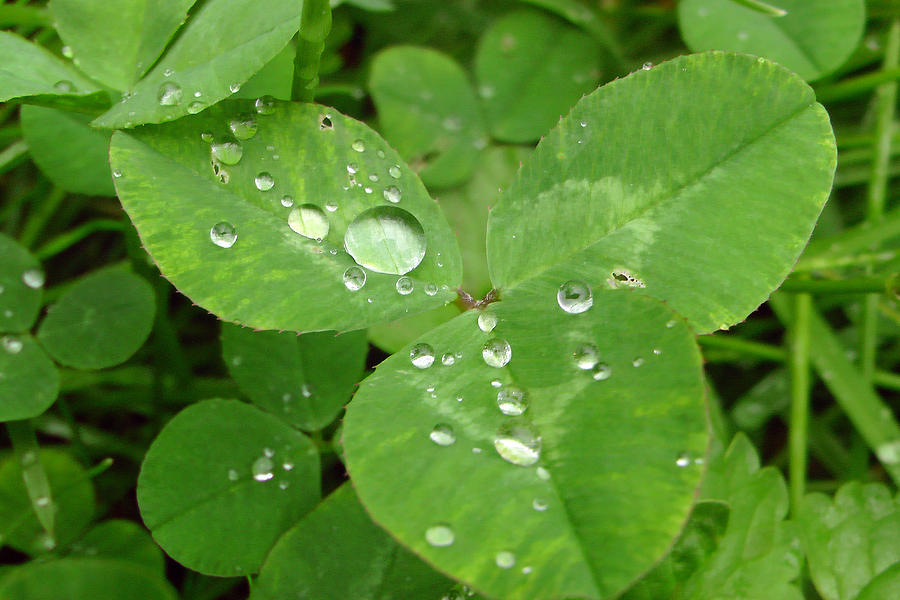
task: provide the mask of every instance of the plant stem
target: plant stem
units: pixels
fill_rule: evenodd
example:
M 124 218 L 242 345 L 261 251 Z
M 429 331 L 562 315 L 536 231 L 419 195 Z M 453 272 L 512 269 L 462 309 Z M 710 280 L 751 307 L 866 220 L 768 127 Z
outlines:
M 32 205 L 35 207 L 31 212 L 22 229 L 19 239 L 20 243 L 27 248 L 32 248 L 34 244 L 44 227 L 52 218 L 67 193 L 62 188 L 54 187 L 46 196 L 34 200 Z
M 896 273 L 885 277 L 868 277 L 852 279 L 812 279 L 791 277 L 786 280 L 780 289 L 787 292 L 825 294 L 857 294 L 862 293 L 876 295 L 888 292 L 893 292 L 898 283 Z
M 30 421 L 26 420 L 6 422 L 6 427 L 21 470 L 23 480 L 30 499 L 32 508 L 46 533 L 53 541 L 54 534 L 55 508 L 53 504 L 50 486 L 47 476 L 39 457 L 39 448 L 34 429 Z
M 838 83 L 828 85 L 824 85 L 816 90 L 816 97 L 819 102 L 832 102 L 854 97 L 874 89 L 880 85 L 897 81 L 900 77 L 900 68 L 895 66 L 889 69 L 883 69 L 879 71 L 845 79 Z
M 49 13 L 46 8 L 34 6 L 20 6 L 4 4 L 0 6 L 0 27 L 7 28 L 18 26 L 26 26 L 30 27 L 39 26 L 50 26 L 52 22 Z
M 21 162 L 25 160 L 25 157 L 28 151 L 28 144 L 23 140 L 18 140 L 0 151 L 0 174 L 4 173 L 16 166 Z
M 66 250 L 94 233 L 104 231 L 122 231 L 125 227 L 120 221 L 109 219 L 94 219 L 69 230 L 62 234 L 48 241 L 35 250 L 34 254 L 39 260 L 44 261 Z
M 791 405 L 789 425 L 789 455 L 790 467 L 789 471 L 791 508 L 794 513 L 798 510 L 804 494 L 807 469 L 807 438 L 809 415 L 810 378 L 809 371 L 810 319 L 812 304 L 810 293 L 796 294 L 794 301 L 794 318 L 790 333 L 790 357 Z
M 313 101 L 318 83 L 318 74 L 321 56 L 328 35 L 332 24 L 332 16 L 329 0 L 304 0 L 294 66 L 294 76 L 292 88 L 292 99 L 296 101 L 309 102 Z

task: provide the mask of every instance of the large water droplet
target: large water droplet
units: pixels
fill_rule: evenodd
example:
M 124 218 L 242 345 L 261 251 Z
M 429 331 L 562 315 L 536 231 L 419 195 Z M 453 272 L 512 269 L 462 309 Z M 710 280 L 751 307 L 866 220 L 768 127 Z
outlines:
M 400 208 L 392 206 L 379 206 L 363 212 L 352 221 L 347 228 L 344 239 L 345 248 L 358 264 L 376 272 L 401 275 L 408 273 L 420 264 L 426 253 L 426 238 L 421 224 L 412 214 Z
M 23 272 L 22 277 L 23 283 L 30 288 L 37 289 L 43 287 L 45 280 L 45 275 L 39 268 L 31 268 Z
M 411 278 L 406 276 L 402 276 L 397 280 L 396 285 L 396 289 L 398 293 L 405 296 L 410 294 L 414 289 L 414 283 Z
M 427 369 L 433 365 L 435 358 L 434 349 L 429 344 L 423 343 L 418 343 L 413 346 L 410 351 L 410 358 L 413 365 L 420 369 Z
M 256 134 L 258 130 L 258 124 L 255 118 L 249 115 L 245 115 L 238 118 L 232 119 L 229 124 L 230 129 L 236 138 L 240 140 L 247 140 L 253 138 Z
M 505 569 L 512 568 L 515 564 L 515 557 L 513 553 L 508 551 L 501 551 L 496 554 L 495 558 L 495 562 L 498 567 Z
M 530 466 L 539 460 L 542 443 L 541 438 L 535 427 L 526 421 L 516 420 L 503 423 L 498 430 L 494 442 L 494 446 L 499 455 L 508 462 L 521 466 Z
M 266 191 L 271 190 L 274 186 L 275 182 L 273 177 L 270 173 L 266 172 L 261 172 L 255 177 L 254 182 L 257 189 L 261 191 Z
M 210 147 L 211 156 L 220 162 L 227 165 L 235 165 L 241 160 L 243 152 L 243 148 L 241 144 L 235 140 L 226 140 L 221 142 L 213 143 Z
M 571 280 L 562 284 L 559 288 L 557 294 L 557 301 L 562 310 L 570 314 L 577 314 L 582 313 L 590 309 L 593 304 L 593 300 L 591 288 L 587 284 L 582 281 L 576 280 Z
M 529 402 L 524 390 L 515 386 L 508 386 L 498 391 L 497 400 L 498 407 L 503 414 L 513 416 L 518 416 L 523 414 L 528 408 Z
M 496 326 L 498 322 L 497 316 L 491 312 L 483 312 L 478 315 L 477 322 L 478 326 L 481 331 L 487 333 L 491 332 Z
M 401 200 L 402 195 L 400 190 L 395 186 L 390 186 L 384 189 L 383 194 L 384 198 L 388 201 L 395 204 Z
M 233 246 L 237 239 L 237 235 L 234 227 L 231 223 L 222 221 L 216 224 L 210 229 L 210 237 L 213 243 L 218 246 L 224 248 L 229 248 Z
M 509 344 L 506 340 L 498 338 L 493 338 L 485 343 L 482 349 L 482 355 L 485 363 L 489 366 L 497 368 L 503 367 L 510 362 L 512 354 L 512 350 Z
M 22 351 L 23 346 L 23 342 L 19 338 L 12 336 L 4 336 L 2 339 L 2 346 L 5 351 L 10 354 L 17 354 Z
M 255 108 L 258 114 L 263 115 L 272 115 L 275 111 L 275 99 L 267 95 L 256 99 L 254 103 Z
M 450 526 L 446 524 L 437 524 L 428 528 L 425 533 L 425 540 L 431 545 L 437 547 L 445 547 L 453 544 L 455 537 L 454 533 Z
M 310 239 L 321 240 L 325 238 L 329 232 L 330 226 L 328 219 L 325 214 L 318 206 L 311 204 L 304 204 L 291 210 L 288 217 L 288 223 L 290 228 L 297 233 Z
M 273 478 L 274 476 L 273 470 L 274 466 L 273 462 L 270 457 L 264 455 L 255 460 L 251 469 L 253 477 L 256 481 L 267 481 Z
M 351 266 L 346 269 L 343 274 L 343 281 L 345 286 L 351 291 L 357 291 L 365 285 L 367 275 L 359 266 Z
M 451 426 L 447 424 L 439 424 L 434 426 L 429 435 L 430 439 L 436 444 L 443 446 L 448 446 L 453 444 L 456 440 L 455 432 Z
M 163 106 L 174 106 L 180 103 L 183 98 L 183 90 L 179 85 L 168 80 L 161 85 L 157 93 L 158 103 Z
M 594 368 L 599 361 L 599 349 L 593 344 L 585 344 L 578 347 L 573 353 L 573 358 L 576 365 L 579 369 L 586 370 L 590 370 Z

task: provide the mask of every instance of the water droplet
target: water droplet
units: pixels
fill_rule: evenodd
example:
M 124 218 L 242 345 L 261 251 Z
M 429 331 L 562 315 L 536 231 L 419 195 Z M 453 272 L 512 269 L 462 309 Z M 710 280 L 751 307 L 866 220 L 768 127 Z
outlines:
M 875 452 L 879 460 L 886 465 L 894 465 L 900 463 L 900 440 L 896 440 L 894 441 L 885 443 L 877 447 Z
M 310 398 L 312 395 L 312 387 L 309 383 L 304 383 L 301 387 L 301 395 L 305 398 Z
M 661 355 L 662 351 L 660 348 L 654 348 L 652 351 L 653 354 L 659 356 L 657 355 Z
M 481 312 L 477 319 L 478 326 L 481 331 L 487 333 L 491 332 L 496 326 L 498 322 L 498 318 L 494 313 L 488 312 Z
M 274 465 L 270 457 L 266 456 L 262 456 L 255 460 L 251 469 L 254 479 L 261 482 L 270 480 L 274 477 L 273 470 Z
M 330 225 L 327 217 L 322 209 L 315 205 L 311 204 L 304 204 L 291 210 L 288 217 L 288 223 L 290 228 L 295 232 L 310 239 L 321 240 L 326 237 L 330 229 Z
M 457 440 L 453 428 L 447 424 L 439 424 L 434 426 L 429 435 L 430 439 L 436 444 L 443 446 L 447 446 L 452 445 Z
M 39 268 L 31 268 L 23 272 L 22 277 L 23 283 L 30 288 L 37 289 L 43 287 L 45 280 L 45 275 Z
M 183 90 L 179 85 L 170 81 L 162 84 L 157 93 L 158 103 L 163 106 L 174 106 L 180 103 L 183 97 Z
M 63 45 L 61 49 L 61 54 L 66 58 L 67 58 L 71 59 L 74 55 L 74 53 L 71 47 L 67 45 Z
M 364 152 L 366 148 L 365 144 L 362 139 L 357 139 L 351 144 L 351 148 L 355 151 L 360 153 Z
M 486 84 L 479 87 L 479 92 L 480 96 L 486 99 L 492 98 L 495 94 L 495 89 L 491 86 Z
M 357 173 L 359 168 L 357 164 L 355 163 L 349 163 L 346 165 L 346 169 L 348 173 L 348 174 L 352 175 Z
M 233 246 L 237 239 L 237 235 L 234 227 L 231 223 L 222 221 L 216 224 L 210 229 L 210 238 L 214 244 L 222 248 L 229 248 Z
M 264 456 L 270 458 L 274 456 L 274 451 L 270 448 L 267 447 L 263 449 Z
M 60 80 L 55 83 L 53 87 L 58 91 L 65 93 L 69 93 L 74 92 L 75 88 L 74 84 L 70 81 L 66 80 Z
M 547 502 L 543 499 L 539 498 L 534 498 L 532 505 L 533 509 L 537 511 L 542 512 L 546 510 L 548 506 Z
M 282 464 L 282 469 L 286 471 L 290 471 L 294 468 L 294 464 L 290 462 L 286 462 Z
M 242 140 L 247 140 L 252 138 L 257 134 L 258 126 L 256 119 L 249 115 L 245 115 L 238 118 L 232 119 L 229 124 L 229 128 L 237 139 Z
M 394 206 L 378 206 L 360 213 L 348 226 L 344 238 L 344 247 L 358 264 L 376 272 L 403 275 L 416 268 L 424 258 L 426 251 L 426 238 L 421 224 L 411 213 Z
M 427 283 L 424 287 L 424 291 L 427 296 L 435 296 L 438 290 L 436 285 L 432 283 Z
M 390 167 L 389 167 L 388 171 L 390 176 L 395 179 L 399 179 L 401 175 L 401 169 L 398 165 L 394 165 Z
M 228 87 L 229 91 L 233 94 L 239 92 L 241 88 L 241 84 L 239 83 L 231 83 Z
M 225 140 L 217 143 L 213 143 L 210 147 L 211 156 L 216 160 L 226 165 L 235 165 L 241 160 L 243 152 L 243 148 L 241 144 L 235 140 Z
M 494 338 L 487 341 L 482 348 L 482 356 L 486 365 L 496 368 L 500 368 L 509 363 L 512 355 L 512 349 L 507 341 L 499 338 Z
M 114 178 L 121 178 L 122 174 L 122 171 L 117 169 L 112 171 L 112 174 Z
M 254 105 L 257 113 L 261 115 L 272 115 L 275 111 L 275 99 L 267 95 L 258 98 L 255 100 Z
M 672 328 L 676 325 L 677 321 L 677 320 L 673 318 L 666 323 L 666 327 L 668 328 Z
M 229 469 L 228 474 L 228 479 L 231 481 L 237 481 L 239 477 L 238 471 L 234 469 Z
M 594 380 L 599 381 L 605 380 L 609 378 L 611 374 L 612 369 L 607 363 L 599 362 L 593 369 L 592 376 Z
M 536 468 L 536 473 L 539 479 L 543 481 L 550 481 L 550 475 L 549 471 L 545 468 L 540 466 Z
M 396 282 L 396 289 L 398 293 L 405 296 L 410 294 L 414 289 L 414 283 L 412 279 L 406 276 L 401 276 Z
M 498 407 L 503 414 L 511 416 L 518 416 L 523 414 L 529 407 L 529 402 L 524 390 L 515 386 L 507 386 L 499 391 L 497 397 L 497 403 Z
M 508 551 L 502 551 L 497 553 L 495 557 L 495 561 L 498 567 L 505 569 L 512 568 L 515 564 L 515 558 L 514 554 Z
M 384 189 L 383 194 L 384 198 L 388 201 L 395 204 L 401 200 L 402 195 L 399 189 L 395 186 L 390 186 Z
M 285 480 L 281 480 L 278 486 L 280 490 L 286 490 L 289 486 L 290 481 Z
M 435 358 L 434 349 L 429 344 L 423 343 L 417 343 L 410 349 L 410 358 L 413 365 L 420 369 L 427 369 L 433 365 Z
M 539 460 L 542 443 L 541 438 L 536 429 L 529 422 L 521 420 L 513 420 L 501 424 L 494 440 L 494 446 L 499 455 L 505 460 L 513 464 L 521 466 L 530 466 Z
M 579 369 L 586 370 L 591 370 L 596 366 L 599 360 L 599 350 L 594 344 L 584 344 L 576 349 L 573 354 L 573 358 L 576 365 Z
M 294 202 L 294 200 L 292 196 L 288 195 L 284 195 L 281 200 L 281 203 L 283 207 L 289 208 L 293 206 Z
M 274 179 L 270 173 L 266 172 L 261 172 L 255 177 L 254 182 L 257 189 L 261 191 L 266 191 L 270 190 L 274 187 L 275 183 Z
M 441 363 L 445 366 L 450 366 L 454 365 L 456 360 L 452 353 L 444 353 L 441 358 Z
M 343 274 L 343 281 L 348 290 L 353 291 L 357 291 L 365 285 L 366 279 L 366 273 L 359 266 L 351 266 L 346 269 Z
M 562 284 L 559 288 L 557 294 L 557 302 L 561 309 L 567 313 L 572 314 L 577 314 L 582 313 L 590 309 L 593 304 L 592 290 L 585 282 L 577 280 L 571 280 Z
M 491 387 L 498 388 L 502 387 L 502 382 L 498 379 L 494 379 L 490 381 L 490 383 Z
M 644 359 L 640 357 L 636 357 L 632 362 L 633 367 L 637 368 L 638 367 L 642 366 L 644 362 Z
M 455 537 L 454 533 L 450 526 L 446 524 L 437 524 L 428 528 L 425 533 L 425 540 L 431 545 L 437 547 L 445 547 L 453 544 Z
M 582 128 L 586 128 L 588 124 L 586 121 L 582 121 L 581 120 L 580 125 Z
M 530 574 L 532 571 L 532 567 L 528 566 L 522 568 L 522 573 L 528 575 L 526 574 Z
M 676 462 L 677 467 L 685 467 L 689 466 L 691 462 L 690 457 L 686 454 L 682 454 L 677 457 Z
M 328 200 L 325 205 L 325 209 L 329 212 L 333 212 L 337 211 L 338 207 L 337 203 L 333 200 Z
M 642 69 L 645 70 L 649 70 L 653 68 L 653 63 L 651 62 L 645 62 L 644 64 L 643 62 Z
M 10 354 L 17 354 L 22 351 L 23 346 L 23 342 L 19 339 L 15 337 L 11 336 L 4 336 L 2 339 L 2 345 L 5 351 Z
M 168 78 L 175 74 L 175 70 L 171 68 L 166 68 L 163 72 L 164 77 Z
M 200 112 L 205 108 L 205 104 L 199 101 L 195 101 L 190 103 L 187 108 L 187 112 L 190 114 L 196 114 Z

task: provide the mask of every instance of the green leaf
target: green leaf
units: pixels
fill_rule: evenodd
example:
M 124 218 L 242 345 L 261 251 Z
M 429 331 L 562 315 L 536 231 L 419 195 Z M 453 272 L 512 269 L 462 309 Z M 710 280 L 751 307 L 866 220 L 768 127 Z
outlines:
M 88 274 L 66 291 L 56 304 L 51 306 L 37 333 L 37 339 L 47 351 L 59 364 L 82 369 L 97 369 L 117 365 L 127 360 L 142 346 L 151 331 L 155 309 L 155 301 L 152 288 L 143 278 L 124 270 L 109 268 Z
M 455 583 L 425 565 L 418 557 L 404 549 L 385 532 L 374 524 L 359 503 L 351 485 L 344 484 L 313 511 L 282 536 L 269 555 L 253 588 L 251 600 L 279 600 L 290 597 L 314 598 L 318 600 L 388 600 L 402 598 L 437 598 Z
M 743 434 L 739 434 L 725 453 L 712 458 L 704 483 L 704 488 L 687 528 L 669 556 L 625 595 L 626 600 L 646 600 L 662 598 L 677 600 L 703 600 L 731 598 L 746 600 L 802 600 L 802 595 L 791 582 L 798 577 L 801 557 L 799 541 L 793 523 L 784 521 L 788 508 L 787 489 L 782 475 L 773 467 L 759 468 L 759 459 L 753 446 Z M 717 506 L 730 508 L 725 519 Z
M 280 535 L 318 502 L 320 491 L 318 452 L 310 440 L 277 418 L 246 404 L 232 400 L 207 400 L 184 409 L 166 425 L 151 445 L 145 457 L 138 480 L 137 495 L 142 517 L 154 538 L 171 557 L 190 569 L 214 576 L 238 576 L 256 572 L 269 550 Z
M 849 600 L 867 597 L 861 592 L 882 573 L 892 569 L 894 573 L 884 578 L 894 580 L 893 587 L 897 585 L 897 566 L 900 562 L 900 547 L 896 544 L 900 533 L 900 498 L 894 497 L 884 484 L 863 484 L 852 481 L 839 489 L 833 500 L 822 494 L 810 494 L 804 500 L 800 514 L 800 519 L 809 563 L 810 575 L 820 595 L 826 600 Z M 892 594 L 880 596 L 871 594 L 871 598 L 891 598 Z
M 352 5 L 373 12 L 385 12 L 394 11 L 395 8 L 391 0 L 331 0 L 330 4 L 333 8 L 343 4 Z
M 0 31 L 0 63 L 3 67 L 0 71 L 0 102 L 17 99 L 37 104 L 83 109 L 103 108 L 109 105 L 109 97 L 92 82 L 66 63 L 42 47 L 10 32 Z
M 43 554 L 56 547 L 65 547 L 77 538 L 89 523 L 94 514 L 95 502 L 93 486 L 85 469 L 66 453 L 53 449 L 43 449 L 38 457 L 42 464 L 52 489 L 53 500 L 58 508 L 55 517 L 55 540 L 47 536 L 34 513 L 23 480 L 19 461 L 12 455 L 7 456 L 0 465 L 0 540 L 18 550 L 33 555 Z
M 812 3 L 807 0 L 777 0 L 774 4 L 787 13 L 783 16 L 770 15 L 732 0 L 684 0 L 678 4 L 678 20 L 682 36 L 689 47 L 695 51 L 714 49 L 732 51 L 762 56 L 785 66 L 807 80 L 812 81 L 830 73 L 842 65 L 858 46 L 865 25 L 865 6 L 863 0 L 820 0 Z
M 89 125 L 91 118 L 82 114 L 35 106 L 23 106 L 20 113 L 22 129 L 31 157 L 45 175 L 58 186 L 70 192 L 92 195 L 111 196 L 115 194 L 108 162 L 108 150 L 110 133 L 92 129 Z
M 135 522 L 121 519 L 111 519 L 96 525 L 71 546 L 70 557 L 93 557 L 125 562 L 137 565 L 161 577 L 165 577 L 165 565 L 163 553 L 159 547 L 153 540 L 147 530 Z
M 46 354 L 29 334 L 9 334 L 0 336 L 0 421 L 9 421 L 30 418 L 40 415 L 52 405 L 59 393 L 59 374 L 57 368 Z
M 519 291 L 485 309 L 499 321 L 490 334 L 486 317 L 477 325 L 478 311 L 469 311 L 423 336 L 416 344 L 385 360 L 361 385 L 345 416 L 343 438 L 346 464 L 359 497 L 374 520 L 429 563 L 488 596 L 510 600 L 552 597 L 605 598 L 619 593 L 666 552 L 688 516 L 703 469 L 686 457 L 703 457 L 708 439 L 699 351 L 687 326 L 657 301 L 633 293 L 598 291 L 590 310 L 575 315 L 560 310 L 555 289 Z M 507 413 L 515 412 L 518 387 L 529 406 L 522 416 L 506 416 L 497 402 L 502 399 Z M 508 342 L 511 359 L 505 368 L 489 367 L 507 357 L 504 341 Z M 534 450 L 537 436 L 543 449 Z
M 900 592 L 900 564 L 895 564 L 877 576 L 863 589 L 857 597 L 857 600 L 881 600 L 887 598 L 896 598 Z
M 76 65 L 94 79 L 116 90 L 127 90 L 154 64 L 196 0 L 119 0 L 113 3 L 102 0 L 51 0 L 48 6 L 60 37 L 73 51 Z
M 307 430 L 320 430 L 332 422 L 349 399 L 363 373 L 368 347 L 365 331 L 360 331 L 337 335 L 333 332 L 308 333 L 298 336 L 292 333 L 259 332 L 223 323 L 221 335 L 223 358 L 231 374 L 241 389 L 255 404 L 296 427 Z
M 546 134 L 582 95 L 595 88 L 600 78 L 600 63 L 601 51 L 596 41 L 585 33 L 554 16 L 536 10 L 524 9 L 509 14 L 497 21 L 482 37 L 475 60 L 475 71 L 479 85 L 478 89 L 491 133 L 497 139 L 510 142 L 531 142 Z
M 485 127 L 477 100 L 465 72 L 453 59 L 435 50 L 409 46 L 401 46 L 384 50 L 374 57 L 369 82 L 369 87 L 377 110 L 379 123 L 386 138 L 414 168 L 420 169 L 420 175 L 428 187 L 446 187 L 462 183 L 470 177 L 479 158 L 479 150 L 487 144 Z
M 395 353 L 425 333 L 450 320 L 461 312 L 459 308 L 454 302 L 422 313 L 408 316 L 393 322 L 374 326 L 368 329 L 368 336 L 371 343 L 389 354 Z
M 125 563 L 111 560 L 83 558 L 67 558 L 43 563 L 33 563 L 17 568 L 0 581 L 0 599 L 5 600 L 111 600 L 177 600 L 178 596 L 164 579 L 142 568 Z
M 294 69 L 295 44 L 288 43 L 282 50 L 247 81 L 241 87 L 232 97 L 238 99 L 255 99 L 264 96 L 270 96 L 282 100 L 290 100 Z
M 128 128 L 145 123 L 159 123 L 201 111 L 227 97 L 282 50 L 299 28 L 301 3 L 276 0 L 208 0 L 200 5 L 165 54 L 125 97 L 125 101 L 117 104 L 94 121 L 95 126 L 106 128 Z
M 258 124 L 258 133 L 240 142 L 229 137 L 229 122 L 254 110 L 249 102 L 228 102 L 174 125 L 142 129 L 132 134 L 114 133 L 111 149 L 111 164 L 122 175 L 115 181 L 120 200 L 162 273 L 191 300 L 224 319 L 263 329 L 282 329 L 295 331 L 352 330 L 429 309 L 451 301 L 462 275 L 458 245 L 439 208 L 429 197 L 421 183 L 396 154 L 369 128 L 328 108 L 311 104 L 275 103 L 272 114 L 246 116 Z M 398 276 L 367 271 L 364 286 L 358 289 L 359 279 L 348 276 L 360 269 L 342 247 L 347 226 L 368 209 L 395 206 L 386 198 L 396 189 L 400 197 L 396 207 L 408 212 L 424 229 L 426 252 L 421 264 L 406 275 L 413 281 L 414 291 L 406 296 L 397 293 Z M 227 140 L 242 147 L 242 157 L 236 165 L 222 165 L 211 154 L 211 146 L 200 138 L 205 131 L 214 136 L 213 151 Z M 322 243 L 292 231 L 288 219 L 304 205 L 314 220 L 294 223 L 315 229 L 306 233 L 319 237 L 328 226 Z M 216 237 L 222 248 L 211 240 L 211 229 L 219 224 L 232 226 L 237 237 Z M 254 182 L 262 174 L 272 178 L 260 179 L 262 192 Z M 287 195 L 294 208 L 283 206 Z M 225 156 L 227 162 L 234 162 L 235 156 Z
M 0 332 L 21 332 L 30 329 L 37 317 L 41 304 L 44 276 L 39 261 L 12 238 L 0 232 L 0 256 L 4 257 L 0 265 Z
M 826 111 L 814 101 L 812 90 L 795 75 L 763 59 L 715 52 L 682 57 L 615 81 L 584 98 L 540 144 L 489 217 L 488 256 L 493 283 L 503 293 L 536 276 L 548 283 L 577 278 L 596 286 L 646 286 L 643 292 L 664 300 L 701 334 L 742 321 L 784 280 L 805 244 L 830 190 L 835 164 L 835 145 Z M 766 215 L 764 228 L 759 223 L 760 215 Z

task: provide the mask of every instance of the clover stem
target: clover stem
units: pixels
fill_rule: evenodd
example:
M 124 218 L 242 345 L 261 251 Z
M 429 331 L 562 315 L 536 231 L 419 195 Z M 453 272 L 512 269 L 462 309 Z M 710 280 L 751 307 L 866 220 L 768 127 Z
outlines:
M 30 421 L 26 420 L 6 422 L 6 428 L 21 470 L 22 477 L 33 509 L 41 525 L 50 538 L 54 537 L 55 509 L 52 500 L 50 485 L 39 456 L 39 448 L 34 429 Z
M 794 296 L 794 317 L 791 329 L 789 355 L 791 401 L 789 443 L 789 469 L 791 508 L 795 515 L 799 508 L 805 489 L 807 466 L 807 442 L 809 415 L 810 381 L 810 318 L 812 303 L 811 294 L 801 293 Z
M 296 101 L 309 102 L 313 101 L 319 79 L 318 75 L 321 56 L 328 35 L 331 29 L 332 19 L 330 4 L 328 0 L 305 0 L 303 4 L 300 29 L 298 33 L 294 67 L 294 76 L 292 88 L 292 99 Z

